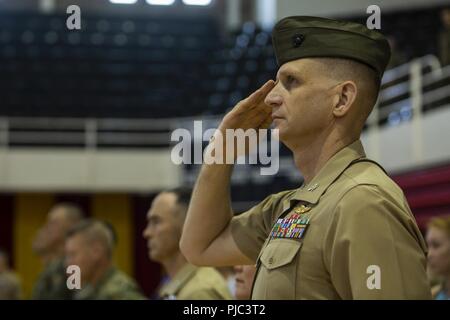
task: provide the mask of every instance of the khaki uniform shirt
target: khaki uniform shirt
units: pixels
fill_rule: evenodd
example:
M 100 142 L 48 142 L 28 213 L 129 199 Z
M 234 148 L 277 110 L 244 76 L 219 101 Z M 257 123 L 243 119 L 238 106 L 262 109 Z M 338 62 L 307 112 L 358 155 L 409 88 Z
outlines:
M 196 267 L 187 263 L 173 278 L 160 289 L 159 294 L 160 297 L 166 299 L 189 300 L 228 300 L 232 298 L 225 280 L 219 272 L 213 268 L 209 267 Z
M 132 279 L 124 273 L 113 267 L 107 271 L 103 277 L 95 286 L 91 285 L 87 285 L 75 293 L 74 299 L 79 300 L 141 300 L 145 299 L 139 288 L 133 279 Z
M 287 191 L 272 195 L 248 211 L 232 219 L 231 228 L 234 239 L 242 252 L 258 263 L 252 295 L 252 299 L 430 299 L 430 289 L 426 274 L 426 245 L 401 189 L 389 178 L 380 166 L 366 158 L 361 142 L 358 140 L 340 151 L 331 158 L 310 183 L 296 190 Z M 291 223 L 287 218 L 293 218 L 297 225 Z

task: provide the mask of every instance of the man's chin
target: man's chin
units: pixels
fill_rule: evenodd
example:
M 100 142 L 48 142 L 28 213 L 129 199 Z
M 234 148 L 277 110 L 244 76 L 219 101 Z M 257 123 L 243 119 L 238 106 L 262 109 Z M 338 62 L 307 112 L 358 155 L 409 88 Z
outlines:
M 277 136 L 276 138 L 280 141 L 284 143 L 286 136 L 287 136 L 285 128 L 282 127 L 284 126 L 277 126 L 273 128 L 277 130 Z
M 148 252 L 150 253 L 148 255 L 150 260 L 156 262 L 160 263 L 160 259 L 161 260 L 159 256 L 159 255 L 152 253 Z

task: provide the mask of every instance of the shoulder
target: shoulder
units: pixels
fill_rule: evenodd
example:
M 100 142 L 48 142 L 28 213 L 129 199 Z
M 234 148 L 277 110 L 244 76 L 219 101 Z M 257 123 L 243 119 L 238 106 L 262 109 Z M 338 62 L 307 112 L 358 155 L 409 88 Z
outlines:
M 224 278 L 222 276 L 215 268 L 211 267 L 199 267 L 196 272 L 193 278 L 194 279 L 203 280 L 201 281 L 205 280 L 208 282 L 213 282 L 217 281 L 221 282 L 225 282 Z
M 426 252 L 426 246 L 415 219 L 410 209 L 406 199 L 401 189 L 375 164 L 358 164 L 346 173 L 338 187 L 339 198 L 333 209 L 333 219 L 330 219 L 329 230 L 338 229 L 347 234 L 360 234 L 363 238 L 370 234 L 379 236 L 382 234 L 397 240 L 402 239 L 407 242 L 414 238 L 420 245 L 422 251 Z
M 372 203 L 393 204 L 402 209 L 409 211 L 405 196 L 401 189 L 387 174 L 379 165 L 369 160 L 355 163 L 345 171 L 335 184 L 340 194 L 339 200 L 344 204 L 349 202 L 365 200 L 362 202 L 366 204 Z
M 7 271 L 7 272 L 0 273 L 0 287 L 2 288 L 6 287 L 11 288 L 20 288 L 21 283 L 19 278 L 15 273 Z
M 9 281 L 16 284 L 20 284 L 20 278 L 17 273 L 16 273 L 12 271 L 8 271 L 1 274 L 0 275 Z
M 340 196 L 339 200 L 336 204 L 334 211 L 338 218 L 347 220 L 354 219 L 365 221 L 369 218 L 379 219 L 383 220 L 387 218 L 399 220 L 415 220 L 410 210 L 406 200 L 402 192 L 386 186 L 376 184 L 362 183 L 360 184 L 354 184 L 344 190 Z
M 104 286 L 107 288 L 119 288 L 136 287 L 136 282 L 123 272 L 118 270 L 115 270 Z
M 144 298 L 139 289 L 135 281 L 123 272 L 118 270 L 114 270 L 112 274 L 108 278 L 99 289 L 99 298 L 102 299 L 140 299 Z
M 333 197 L 335 219 L 344 219 L 347 221 L 353 220 L 367 223 L 369 221 L 385 224 L 388 220 L 392 222 L 396 221 L 411 231 L 417 232 L 415 219 L 412 213 L 402 190 L 386 173 L 380 166 L 370 160 L 355 163 L 349 167 L 333 185 L 331 191 L 335 193 Z
M 343 178 L 350 188 L 358 185 L 375 186 L 380 190 L 384 190 L 386 192 L 403 195 L 403 193 L 399 186 L 392 180 L 380 165 L 375 162 L 371 160 L 367 159 L 367 161 L 361 161 L 354 164 L 347 169 L 343 174 Z
M 231 295 L 229 292 L 226 281 L 219 272 L 215 269 L 211 267 L 199 267 L 196 271 L 194 276 L 190 279 L 180 291 L 179 295 L 179 299 L 231 299 Z

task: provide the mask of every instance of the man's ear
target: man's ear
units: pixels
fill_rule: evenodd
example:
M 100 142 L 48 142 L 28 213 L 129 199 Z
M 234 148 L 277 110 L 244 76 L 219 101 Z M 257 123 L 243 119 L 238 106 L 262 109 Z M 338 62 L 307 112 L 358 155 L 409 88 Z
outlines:
M 357 88 L 356 84 L 352 81 L 346 81 L 338 85 L 337 90 L 338 90 L 337 97 L 334 102 L 333 114 L 337 117 L 341 117 L 347 114 L 356 99 L 357 93 Z

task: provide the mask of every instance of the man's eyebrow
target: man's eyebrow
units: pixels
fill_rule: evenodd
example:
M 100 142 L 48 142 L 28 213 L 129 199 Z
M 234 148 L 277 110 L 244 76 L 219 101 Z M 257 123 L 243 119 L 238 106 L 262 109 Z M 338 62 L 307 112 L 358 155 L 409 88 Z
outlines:
M 276 78 L 279 79 L 279 76 L 293 75 L 293 76 L 301 78 L 301 74 L 298 70 L 291 68 L 287 69 L 286 69 L 279 71 Z

